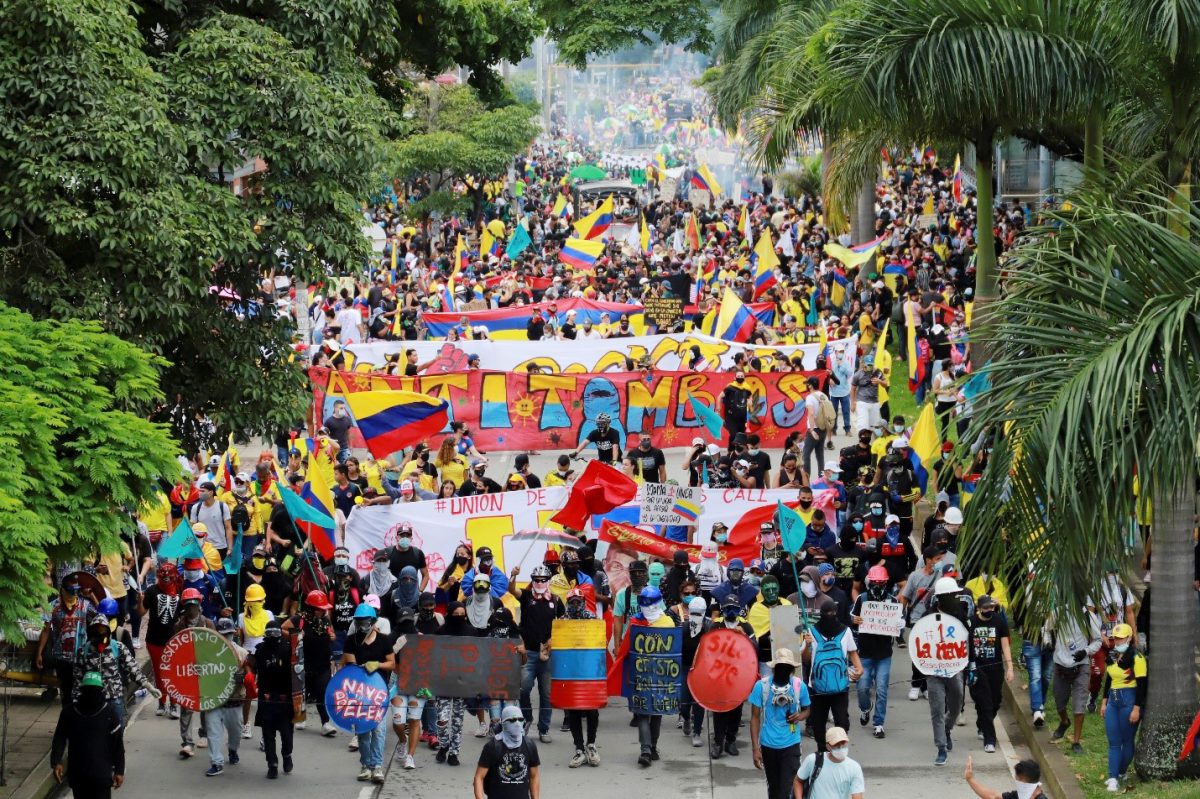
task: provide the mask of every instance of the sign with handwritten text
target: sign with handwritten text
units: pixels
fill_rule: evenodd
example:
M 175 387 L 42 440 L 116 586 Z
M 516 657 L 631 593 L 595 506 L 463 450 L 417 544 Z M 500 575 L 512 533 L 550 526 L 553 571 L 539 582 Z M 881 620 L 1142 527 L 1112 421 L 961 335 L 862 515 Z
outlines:
M 629 630 L 629 650 L 624 661 L 623 688 L 622 693 L 628 700 L 630 712 L 643 715 L 674 715 L 678 713 L 682 680 L 682 633 L 680 629 L 634 626 Z
M 950 615 L 935 613 L 923 617 L 914 624 L 909 639 L 909 654 L 914 666 L 926 676 L 951 677 L 964 670 L 968 663 L 968 629 L 966 623 Z
M 518 699 L 520 691 L 522 658 L 518 642 L 510 639 L 440 636 L 409 636 L 397 655 L 396 674 L 398 695 L 414 695 L 424 689 L 434 696 L 444 698 L 473 698 L 481 695 L 496 699 Z
M 386 680 L 379 672 L 370 673 L 360 665 L 348 665 L 340 668 L 327 685 L 324 701 L 331 722 L 344 731 L 354 734 L 370 732 L 382 723 L 386 710 L 388 692 Z
M 889 636 L 899 636 L 904 626 L 903 606 L 896 602 L 872 601 L 863 601 L 861 608 L 861 617 L 862 621 L 858 629 L 859 634 L 869 634 Z

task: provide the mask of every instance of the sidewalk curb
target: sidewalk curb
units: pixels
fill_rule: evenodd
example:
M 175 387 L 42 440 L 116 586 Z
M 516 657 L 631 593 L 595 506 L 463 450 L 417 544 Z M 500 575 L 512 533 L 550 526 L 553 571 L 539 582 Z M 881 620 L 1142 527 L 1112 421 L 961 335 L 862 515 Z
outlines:
M 1050 740 L 1044 728 L 1040 737 L 1032 722 L 1032 712 L 1025 692 L 1016 690 L 1006 682 L 1002 684 L 1004 705 L 1015 721 L 1026 744 L 1041 768 L 1043 786 L 1054 799 L 1084 799 L 1084 794 L 1069 761 Z
M 17 789 L 11 794 L 11 799 L 44 799 L 55 794 L 67 785 L 59 785 L 54 778 L 50 763 L 50 752 L 48 751 L 39 761 L 33 771 Z

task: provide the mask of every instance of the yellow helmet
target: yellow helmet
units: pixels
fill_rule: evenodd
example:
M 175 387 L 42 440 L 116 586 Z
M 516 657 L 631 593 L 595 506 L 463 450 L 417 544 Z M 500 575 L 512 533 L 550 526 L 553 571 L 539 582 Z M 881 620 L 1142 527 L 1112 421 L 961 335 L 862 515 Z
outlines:
M 1113 638 L 1128 638 L 1132 636 L 1133 630 L 1131 626 L 1125 623 L 1119 623 L 1113 627 L 1111 632 Z
M 259 602 L 264 601 L 266 597 L 265 591 L 260 585 L 254 584 L 246 588 L 245 597 L 245 602 Z

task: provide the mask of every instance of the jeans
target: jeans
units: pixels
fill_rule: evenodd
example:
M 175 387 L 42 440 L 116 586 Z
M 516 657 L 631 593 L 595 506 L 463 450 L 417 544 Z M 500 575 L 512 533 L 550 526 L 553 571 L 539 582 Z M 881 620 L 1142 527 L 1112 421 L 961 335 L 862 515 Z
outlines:
M 705 708 L 693 700 L 686 679 L 682 684 L 680 708 L 680 713 L 684 719 L 685 725 L 690 724 L 690 729 L 693 735 L 701 735 L 703 730 L 705 712 Z
M 839 397 L 830 395 L 830 399 L 835 411 L 835 419 L 834 430 L 837 426 L 837 419 L 841 419 L 843 431 L 848 434 L 851 432 L 851 424 L 849 395 Z
M 799 768 L 801 757 L 800 744 L 795 744 L 787 748 L 779 749 L 765 746 L 761 747 L 764 773 L 767 781 L 768 791 L 768 799 L 793 799 L 793 780 Z
M 520 697 L 522 712 L 525 719 L 532 720 L 532 691 L 534 680 L 538 681 L 539 703 L 537 726 L 539 733 L 548 733 L 550 728 L 552 715 L 550 696 L 550 661 L 541 661 L 536 650 L 528 653 L 528 662 L 524 665 Z
M 1110 690 L 1104 720 L 1105 729 L 1108 742 L 1108 777 L 1115 778 L 1123 776 L 1134 758 L 1134 744 L 1138 725 L 1129 722 L 1129 715 L 1136 701 L 1136 688 L 1122 688 Z
M 1027 641 L 1023 641 L 1021 653 L 1029 676 L 1029 694 L 1031 709 L 1035 711 L 1043 711 L 1046 697 L 1049 691 L 1053 651 L 1049 649 L 1043 649 L 1040 645 Z
M 499 733 L 503 709 L 509 706 L 521 707 L 519 703 L 509 699 L 492 699 L 489 703 L 488 711 L 490 724 L 494 733 Z
M 387 714 L 390 710 L 390 704 L 385 709 L 385 714 L 379 725 L 369 732 L 358 734 L 360 765 L 365 768 L 383 768 L 383 754 L 388 726 Z
M 939 751 L 945 749 L 963 703 L 963 682 L 959 674 L 952 677 L 927 676 L 928 699 L 935 744 Z
M 970 693 L 975 703 L 977 715 L 977 729 L 982 733 L 984 745 L 996 745 L 997 741 L 995 725 L 995 718 L 1000 708 L 1002 687 L 1004 679 L 1004 670 L 1002 665 L 998 663 L 993 665 L 976 668 L 976 681 L 970 688 Z
M 306 670 L 305 677 L 306 701 L 315 704 L 322 724 L 329 722 L 329 716 L 324 700 L 325 690 L 331 678 L 330 668 L 326 666 L 323 670 Z
M 811 456 L 815 451 L 818 471 L 824 470 L 824 450 L 827 431 L 818 429 L 814 431 L 810 429 L 805 433 L 802 454 L 805 472 L 810 475 L 815 474 L 810 468 Z M 814 432 L 816 433 L 816 438 L 812 437 Z
M 885 658 L 860 658 L 864 674 L 859 678 L 857 685 L 858 704 L 860 712 L 866 712 L 871 710 L 871 689 L 873 683 L 875 688 L 875 703 L 872 723 L 876 726 L 884 726 L 886 717 L 889 679 L 890 679 L 891 657 Z
M 635 714 L 638 721 L 638 737 L 641 754 L 649 754 L 656 750 L 661 730 L 662 715 L 647 715 Z
M 207 727 L 210 761 L 212 765 L 224 765 L 224 749 L 228 743 L 230 753 L 237 753 L 242 727 L 242 709 L 240 704 L 231 706 L 227 706 L 203 712 Z
M 195 742 L 192 737 L 191 730 L 191 724 L 193 717 L 193 711 L 181 708 L 180 711 L 179 726 L 181 741 L 181 745 L 193 746 Z M 207 723 L 207 713 L 199 713 L 199 738 L 208 738 Z

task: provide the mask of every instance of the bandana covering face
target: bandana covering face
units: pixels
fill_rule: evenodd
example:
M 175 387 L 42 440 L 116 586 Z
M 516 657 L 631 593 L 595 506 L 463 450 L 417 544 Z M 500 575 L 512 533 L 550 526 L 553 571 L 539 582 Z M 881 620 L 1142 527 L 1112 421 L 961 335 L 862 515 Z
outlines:
M 500 733 L 497 737 L 509 748 L 516 748 L 520 746 L 523 740 L 524 734 L 524 726 L 523 722 L 516 720 L 510 720 L 502 723 Z
M 702 628 L 706 610 L 706 604 L 704 599 L 700 597 L 695 597 L 688 603 L 688 616 L 689 634 L 693 637 L 699 634 Z

